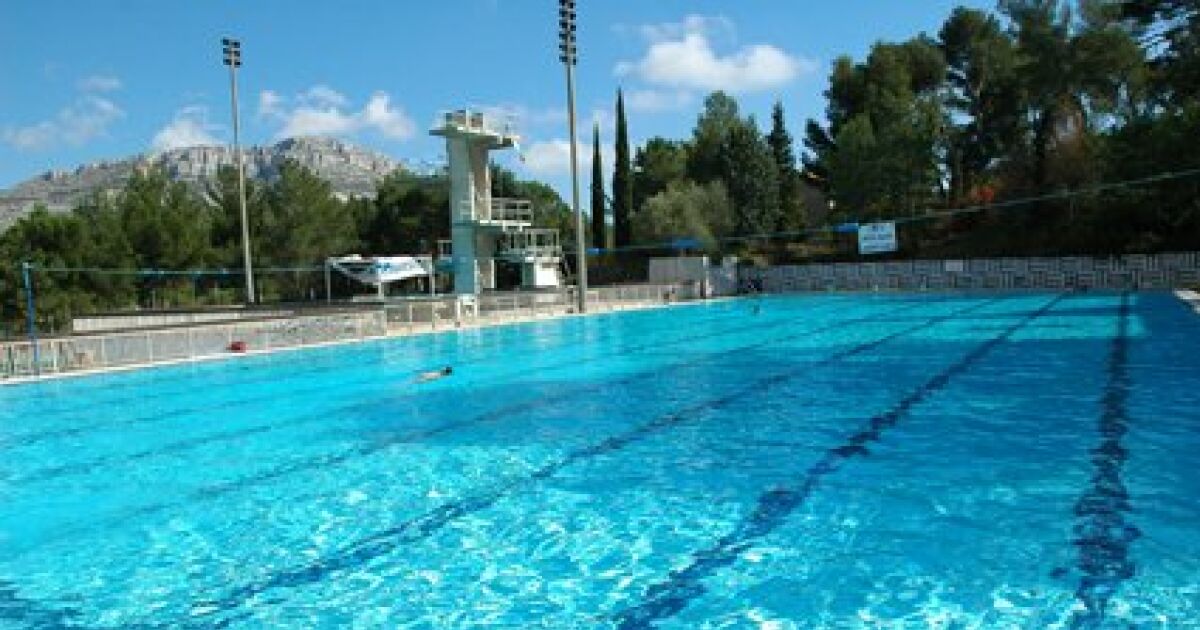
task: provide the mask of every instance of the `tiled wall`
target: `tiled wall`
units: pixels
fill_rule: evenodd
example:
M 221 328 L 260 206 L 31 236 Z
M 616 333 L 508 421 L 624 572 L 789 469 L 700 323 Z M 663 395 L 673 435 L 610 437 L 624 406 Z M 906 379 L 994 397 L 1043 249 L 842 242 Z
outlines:
M 1107 289 L 1152 288 L 1170 288 L 1182 286 L 1200 286 L 1200 253 L 1189 252 L 1102 258 L 1080 257 L 1048 258 L 1010 258 L 955 260 L 928 260 L 798 265 L 745 269 L 742 280 L 761 280 L 764 290 L 769 292 L 898 289 L 916 290 L 973 289 L 1053 289 L 1079 287 Z

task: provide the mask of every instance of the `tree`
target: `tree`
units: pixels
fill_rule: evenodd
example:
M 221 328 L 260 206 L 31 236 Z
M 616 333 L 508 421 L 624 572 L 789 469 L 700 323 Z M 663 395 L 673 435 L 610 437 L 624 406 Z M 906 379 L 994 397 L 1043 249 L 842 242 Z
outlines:
M 618 89 L 616 107 L 616 119 L 613 186 L 614 245 L 619 248 L 631 245 L 631 229 L 630 222 L 632 217 L 633 191 L 631 173 L 628 130 L 622 92 Z
M 1137 24 L 1140 28 L 1140 37 L 1145 47 L 1157 52 L 1149 68 L 1155 72 L 1162 102 L 1176 108 L 1180 108 L 1195 104 L 1200 96 L 1200 6 L 1193 0 L 1124 0 L 1119 3 L 1121 11 L 1120 16 Z
M 345 211 L 344 204 L 334 196 L 330 184 L 296 162 L 289 160 L 281 166 L 278 178 L 265 189 L 265 201 L 268 211 L 264 233 L 265 240 L 256 254 L 256 267 L 289 267 L 317 265 L 329 257 L 357 249 L 357 229 L 352 216 Z M 303 298 L 316 288 L 319 278 L 295 275 L 267 276 L 260 282 L 265 298 Z
M 435 252 L 437 239 L 449 238 L 449 184 L 444 176 L 419 177 L 404 171 L 397 171 L 384 178 L 377 186 L 373 204 L 374 212 L 360 238 L 369 253 L 383 255 L 403 253 L 412 254 L 427 254 Z M 493 175 L 494 187 L 497 178 Z
M 767 139 L 776 168 L 778 183 L 778 206 L 780 213 L 780 219 L 776 228 L 781 230 L 796 231 L 804 225 L 804 212 L 799 175 L 796 166 L 796 159 L 793 148 L 793 140 L 786 128 L 782 103 L 776 102 L 772 111 L 772 127 Z
M 606 211 L 599 129 L 599 125 L 595 124 L 593 131 L 593 153 L 591 195 L 591 236 L 593 248 L 602 249 L 607 248 L 606 221 Z
M 752 118 L 731 127 L 721 148 L 721 172 L 734 208 L 734 231 L 740 235 L 759 234 L 773 232 L 780 223 L 779 188 L 777 169 L 770 148 L 758 130 Z
M 1020 133 L 1022 100 L 1017 74 L 1017 53 L 1012 41 L 1004 32 L 997 18 L 979 10 L 956 8 L 939 32 L 939 46 L 947 62 L 946 106 L 959 123 L 952 124 L 948 144 L 946 171 L 949 176 L 950 202 L 956 205 L 971 196 L 971 191 L 984 182 L 988 168 L 1016 147 Z
M 805 141 L 812 154 L 806 162 L 806 170 L 824 184 L 841 211 L 859 216 L 910 213 L 937 200 L 942 177 L 938 159 L 943 142 L 944 115 L 941 105 L 941 91 L 945 74 L 945 62 L 935 43 L 923 36 L 900 44 L 876 43 L 864 64 L 843 57 L 835 63 L 829 90 L 828 127 L 824 129 L 810 120 Z
M 722 156 L 727 137 L 732 129 L 745 123 L 740 117 L 737 102 L 726 93 L 718 91 L 711 94 L 706 98 L 703 111 L 697 121 L 688 155 L 687 174 L 690 179 L 700 183 L 705 183 L 723 177 L 726 161 Z
M 649 243 L 665 243 L 677 238 L 694 238 L 701 242 L 705 249 L 714 252 L 719 250 L 719 239 L 730 234 L 732 227 L 732 211 L 730 201 L 723 182 L 717 180 L 704 185 L 685 180 L 670 183 L 667 189 L 651 197 L 635 218 L 634 227 L 639 241 Z
M 685 142 L 671 140 L 660 137 L 653 137 L 637 150 L 634 160 L 633 185 L 634 207 L 639 213 L 649 198 L 667 189 L 670 184 L 684 180 L 687 175 L 688 147 Z

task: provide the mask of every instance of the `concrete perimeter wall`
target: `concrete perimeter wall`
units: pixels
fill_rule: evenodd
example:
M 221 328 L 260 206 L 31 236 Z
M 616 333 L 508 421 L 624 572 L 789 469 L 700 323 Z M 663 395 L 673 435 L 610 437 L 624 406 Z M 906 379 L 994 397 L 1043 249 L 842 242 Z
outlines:
M 743 268 L 740 281 L 759 281 L 766 292 L 897 289 L 902 290 L 977 289 L 1052 289 L 1075 288 L 1118 289 L 1164 289 L 1185 286 L 1200 286 L 1200 252 L 1184 252 L 1102 258 L 1083 257 L 1001 258 L 958 260 L 926 260 L 794 265 L 763 268 Z

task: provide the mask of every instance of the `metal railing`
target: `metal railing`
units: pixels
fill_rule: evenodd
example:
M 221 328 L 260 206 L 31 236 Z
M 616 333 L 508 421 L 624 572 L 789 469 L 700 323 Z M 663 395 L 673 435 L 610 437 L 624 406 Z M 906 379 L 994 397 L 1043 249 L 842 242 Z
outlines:
M 0 343 L 0 381 L 65 373 L 158 364 L 234 354 L 236 341 L 250 352 L 368 339 L 394 334 L 462 328 L 559 316 L 575 312 L 576 294 L 574 287 L 559 291 L 494 293 L 477 296 L 416 298 L 399 303 L 393 302 L 379 308 L 247 322 L 216 324 L 43 339 L 35 343 L 25 341 Z M 588 289 L 588 309 L 593 313 L 616 311 L 701 298 L 694 284 L 646 284 Z
M 245 350 L 253 352 L 326 343 L 350 341 L 382 336 L 388 332 L 382 311 L 371 310 L 346 313 L 297 317 L 251 322 L 44 339 L 35 343 L 27 341 L 0 344 L 0 380 L 14 378 L 179 361 L 231 354 L 235 342 L 243 342 Z
M 489 116 L 480 111 L 464 110 L 441 111 L 440 119 L 435 125 L 435 129 L 453 128 L 472 131 L 479 131 L 507 136 L 513 134 L 513 126 L 512 121 L 505 118 L 498 120 L 496 116 Z
M 395 333 L 430 331 L 480 326 L 498 323 L 524 321 L 575 313 L 576 289 L 572 287 L 560 291 L 499 293 L 461 298 L 451 296 L 437 299 L 414 299 L 401 304 L 390 304 L 386 307 L 388 331 Z M 698 289 L 690 284 L 678 285 L 639 285 L 593 288 L 588 290 L 588 312 L 607 312 L 697 299 L 701 297 Z
M 494 221 L 501 221 L 527 223 L 532 223 L 534 216 L 532 202 L 524 199 L 506 198 L 492 198 L 490 204 L 490 219 Z
M 557 259 L 562 257 L 562 250 L 558 229 L 538 228 L 506 233 L 500 243 L 500 248 L 496 256 L 520 261 L 530 259 Z

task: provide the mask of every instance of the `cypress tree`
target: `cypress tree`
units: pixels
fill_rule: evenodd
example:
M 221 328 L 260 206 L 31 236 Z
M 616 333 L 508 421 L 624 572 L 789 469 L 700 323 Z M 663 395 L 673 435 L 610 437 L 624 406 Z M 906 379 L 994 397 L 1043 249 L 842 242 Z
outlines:
M 597 123 L 594 127 L 593 140 L 593 154 L 591 192 L 591 215 L 592 241 L 593 247 L 600 249 L 606 248 L 605 196 L 603 181 L 599 130 L 599 126 Z
M 777 101 L 772 112 L 772 127 L 766 139 L 776 164 L 778 175 L 778 203 L 781 219 L 780 224 L 774 227 L 781 229 L 796 229 L 803 223 L 798 204 L 799 191 L 798 172 L 796 168 L 796 160 L 793 148 L 793 140 L 785 125 L 783 106 Z
M 613 206 L 615 241 L 615 247 L 628 246 L 631 242 L 631 219 L 633 194 L 628 133 L 622 91 L 618 90 L 616 109 L 615 163 L 613 181 Z

